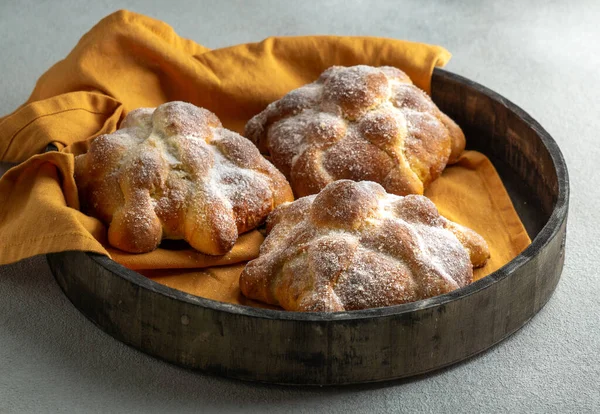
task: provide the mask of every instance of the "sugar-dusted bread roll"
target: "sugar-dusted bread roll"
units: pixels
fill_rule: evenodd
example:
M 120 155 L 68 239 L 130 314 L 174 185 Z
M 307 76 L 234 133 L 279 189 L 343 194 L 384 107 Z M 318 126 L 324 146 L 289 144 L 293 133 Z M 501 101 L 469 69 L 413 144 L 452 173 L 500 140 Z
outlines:
M 328 69 L 314 82 L 292 91 L 279 100 L 269 104 L 265 110 L 250 120 L 246 126 L 245 135 L 257 145 L 262 152 L 270 155 L 273 163 L 288 178 L 297 197 L 316 194 L 328 184 L 339 179 L 366 180 L 378 182 L 389 192 L 397 195 L 423 194 L 424 188 L 441 174 L 447 164 L 455 162 L 465 147 L 465 138 L 460 128 L 436 107 L 427 94 L 414 85 L 406 74 L 397 68 L 361 66 L 345 67 L 334 66 Z
M 236 133 L 223 128 L 218 118 L 208 110 L 183 102 L 169 102 L 155 108 L 140 108 L 129 113 L 115 133 L 100 136 L 93 140 L 87 153 L 75 158 L 75 175 L 82 211 L 98 218 L 108 225 L 108 240 L 111 245 L 125 251 L 135 253 L 149 252 L 156 248 L 163 239 L 183 239 L 198 251 L 213 255 L 223 254 L 231 249 L 240 234 L 260 225 L 274 208 L 284 202 L 293 200 L 291 188 L 283 175 L 261 156 L 257 148 L 249 141 Z
M 475 232 L 440 216 L 434 204 L 427 198 L 419 195 L 399 196 L 388 194 L 377 182 L 341 180 L 328 185 L 317 195 L 308 196 L 280 206 L 270 215 L 267 225 L 268 235 L 261 248 L 259 257 L 248 263 L 240 277 L 240 289 L 247 297 L 294 311 L 343 311 L 395 305 L 419 300 L 446 293 L 469 284 L 473 276 L 473 266 L 483 266 L 490 255 L 486 242 Z

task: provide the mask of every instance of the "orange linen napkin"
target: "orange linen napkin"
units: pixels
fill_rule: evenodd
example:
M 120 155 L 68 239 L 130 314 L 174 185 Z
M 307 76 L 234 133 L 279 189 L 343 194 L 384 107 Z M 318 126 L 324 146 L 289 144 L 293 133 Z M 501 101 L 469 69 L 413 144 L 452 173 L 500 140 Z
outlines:
M 9 171 L 0 179 L 0 265 L 39 254 L 70 250 L 84 250 L 106 254 L 124 265 L 147 274 L 160 282 L 197 294 L 217 299 L 238 302 L 237 279 L 243 263 L 257 255 L 262 238 L 257 230 L 244 235 L 227 255 L 216 257 L 203 255 L 190 249 L 176 250 L 160 249 L 144 255 L 129 255 L 105 245 L 105 225 L 81 213 L 73 173 L 75 155 L 86 151 L 89 140 L 101 134 L 114 131 L 127 112 L 138 107 L 154 107 L 167 101 L 183 100 L 216 112 L 225 127 L 241 133 L 247 120 L 292 89 L 315 80 L 323 70 L 333 65 L 391 65 L 403 69 L 419 87 L 429 92 L 432 68 L 445 65 L 451 55 L 441 47 L 382 38 L 321 36 L 270 38 L 261 42 L 211 50 L 180 37 L 165 23 L 132 12 L 120 11 L 105 18 L 84 35 L 72 52 L 41 77 L 28 101 L 11 114 L 0 119 L 0 161 L 23 163 Z M 487 159 L 480 154 L 467 153 L 460 165 L 448 170 L 429 194 L 444 214 L 484 234 L 496 255 L 486 272 L 491 271 L 510 260 L 527 245 L 526 234 L 495 171 Z M 61 151 L 38 155 L 51 143 Z M 480 219 L 492 225 L 468 221 L 470 217 Z M 477 206 L 486 213 L 469 212 Z M 488 185 L 470 182 L 476 178 Z

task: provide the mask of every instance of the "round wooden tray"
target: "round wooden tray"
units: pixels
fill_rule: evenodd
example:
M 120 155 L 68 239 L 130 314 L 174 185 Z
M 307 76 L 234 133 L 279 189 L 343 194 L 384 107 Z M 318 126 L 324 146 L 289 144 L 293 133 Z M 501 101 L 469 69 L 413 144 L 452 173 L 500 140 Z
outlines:
M 301 313 L 252 308 L 209 300 L 163 286 L 102 256 L 78 251 L 49 254 L 48 261 L 57 281 L 71 302 L 92 321 L 115 338 L 149 354 L 185 367 L 245 380 L 290 384 L 346 384 L 388 380 L 424 373 L 458 362 L 485 350 L 518 330 L 544 306 L 556 287 L 563 267 L 569 190 L 566 165 L 559 149 L 548 133 L 524 111 L 494 92 L 460 76 L 436 68 L 432 81 L 432 99 L 464 129 L 469 148 L 484 152 L 494 163 L 533 242 L 524 252 L 496 272 L 464 288 L 430 299 L 392 307 L 337 313 Z

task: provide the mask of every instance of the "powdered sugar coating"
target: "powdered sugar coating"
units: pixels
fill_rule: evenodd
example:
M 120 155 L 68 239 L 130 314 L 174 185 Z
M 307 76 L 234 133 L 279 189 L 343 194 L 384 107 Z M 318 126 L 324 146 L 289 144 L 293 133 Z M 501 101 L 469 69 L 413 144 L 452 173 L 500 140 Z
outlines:
M 185 102 L 170 102 L 155 108 L 141 108 L 130 112 L 123 121 L 120 129 L 111 134 L 99 136 L 91 144 L 88 153 L 76 157 L 75 174 L 82 210 L 100 219 L 109 225 L 108 238 L 110 244 L 123 250 L 136 253 L 152 251 L 165 238 L 187 240 L 195 249 L 208 254 L 222 254 L 231 249 L 239 234 L 254 228 L 263 222 L 271 211 L 281 203 L 293 200 L 292 192 L 284 176 L 260 155 L 259 151 L 247 140 L 234 132 L 224 129 L 216 116 L 208 111 Z
M 340 180 L 326 186 L 319 194 L 301 198 L 292 203 L 284 203 L 269 216 L 267 228 L 269 234 L 261 248 L 259 257 L 248 264 L 240 276 L 240 289 L 247 297 L 296 311 L 343 311 L 395 305 L 414 301 L 446 293 L 472 282 L 473 266 L 482 266 L 490 255 L 486 242 L 474 232 L 441 217 L 431 201 L 421 195 L 398 196 L 386 193 L 382 186 L 373 182 Z
M 334 66 L 325 71 L 317 81 L 292 91 L 279 100 L 268 105 L 266 109 L 247 122 L 245 135 L 256 144 L 263 153 L 270 154 L 274 163 L 290 181 L 296 196 L 316 194 L 329 183 L 338 179 L 371 180 L 380 183 L 389 192 L 399 195 L 422 194 L 425 187 L 439 176 L 447 164 L 457 160 L 465 145 L 464 135 L 458 126 L 437 108 L 428 96 L 414 85 L 405 73 L 394 67 L 373 67 L 360 65 L 349 67 Z

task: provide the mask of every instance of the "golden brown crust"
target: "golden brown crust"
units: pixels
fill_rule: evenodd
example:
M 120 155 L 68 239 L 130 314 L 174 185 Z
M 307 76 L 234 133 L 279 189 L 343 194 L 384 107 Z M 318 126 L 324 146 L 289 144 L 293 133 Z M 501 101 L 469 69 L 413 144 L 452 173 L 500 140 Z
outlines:
M 325 71 L 317 81 L 292 91 L 279 100 L 271 104 L 247 123 L 245 135 L 257 145 L 261 152 L 270 154 L 272 161 L 289 180 L 297 197 L 317 193 L 329 183 L 339 179 L 368 180 L 378 182 L 389 192 L 399 195 L 422 194 L 425 187 L 439 176 L 447 164 L 456 162 L 465 146 L 465 138 L 460 128 L 448 117 L 440 111 L 426 94 L 415 86 L 405 73 L 396 68 L 363 66 L 343 67 L 334 66 Z
M 474 267 L 477 268 L 484 266 L 490 257 L 490 253 L 484 238 L 474 231 L 459 224 L 443 218 L 444 227 L 452 232 L 469 253 L 470 259 Z
M 260 155 L 259 151 L 248 140 L 233 132 L 223 128 L 214 113 L 184 102 L 170 102 L 155 108 L 140 108 L 129 113 L 122 123 L 120 129 L 111 134 L 99 136 L 91 144 L 88 153 L 75 157 L 75 174 L 82 210 L 98 218 L 108 225 L 108 240 L 111 245 L 125 251 L 135 253 L 148 252 L 156 248 L 163 238 L 184 239 L 196 250 L 209 254 L 223 254 L 232 248 L 239 234 L 254 228 L 263 222 L 274 208 L 285 202 L 294 200 L 291 190 L 284 176 Z
M 292 203 L 285 203 L 270 215 L 267 225 L 268 235 L 260 250 L 260 257 L 248 263 L 240 277 L 240 289 L 247 297 L 295 311 L 342 311 L 394 305 L 423 299 L 448 292 L 472 282 L 473 265 L 481 266 L 489 256 L 487 244 L 478 234 L 440 216 L 434 204 L 424 196 L 412 195 L 402 197 L 386 193 L 382 186 L 373 182 L 340 180 L 326 186 L 319 194 L 301 198 Z

